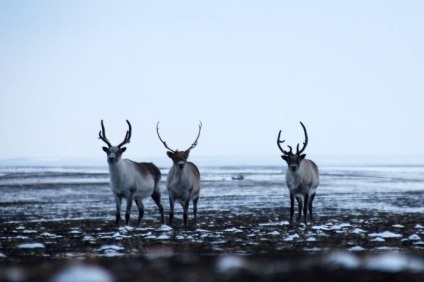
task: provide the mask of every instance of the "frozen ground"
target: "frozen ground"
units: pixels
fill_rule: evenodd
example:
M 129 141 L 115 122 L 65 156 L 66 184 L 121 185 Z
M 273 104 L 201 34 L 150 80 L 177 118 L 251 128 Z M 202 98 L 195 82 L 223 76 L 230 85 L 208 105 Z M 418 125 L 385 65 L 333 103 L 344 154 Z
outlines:
M 375 167 L 321 167 L 321 182 L 315 202 L 316 223 L 307 226 L 297 224 L 292 228 L 288 226 L 288 193 L 283 181 L 283 169 L 278 167 L 224 167 L 202 168 L 202 189 L 199 204 L 198 227 L 183 228 L 181 209 L 177 208 L 175 227 L 161 226 L 157 209 L 151 199 L 145 200 L 146 214 L 141 227 L 114 227 L 114 201 L 109 188 L 107 168 L 74 168 L 0 167 L 0 281 L 10 279 L 11 275 L 21 275 L 23 279 L 49 278 L 62 273 L 80 273 L 78 269 L 66 269 L 70 262 L 85 261 L 82 267 L 91 266 L 100 271 L 107 270 L 112 280 L 124 281 L 143 274 L 157 281 L 166 280 L 166 276 L 155 274 L 158 265 L 179 277 L 190 270 L 194 277 L 211 276 L 212 280 L 247 281 L 251 278 L 270 280 L 285 277 L 297 277 L 314 281 L 311 270 L 317 268 L 328 274 L 328 278 L 339 279 L 333 269 L 343 269 L 342 273 L 354 271 L 368 275 L 380 273 L 382 278 L 397 277 L 392 275 L 408 272 L 409 281 L 420 281 L 424 273 L 424 167 L 417 166 Z M 163 182 L 163 204 L 167 212 L 169 207 L 165 187 Z M 241 181 L 230 180 L 240 174 L 246 178 Z M 132 224 L 135 224 L 136 212 L 134 206 Z M 134 272 L 125 270 L 129 263 Z M 162 169 L 164 183 L 166 170 Z M 302 264 L 293 263 L 302 259 Z

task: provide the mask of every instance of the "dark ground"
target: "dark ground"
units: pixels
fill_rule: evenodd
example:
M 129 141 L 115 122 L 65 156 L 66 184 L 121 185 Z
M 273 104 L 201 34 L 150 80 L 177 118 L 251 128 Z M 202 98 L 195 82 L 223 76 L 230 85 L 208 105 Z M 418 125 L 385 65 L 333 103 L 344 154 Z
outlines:
M 317 215 L 315 224 L 306 226 L 297 224 L 292 228 L 275 216 L 287 214 L 287 209 L 261 209 L 256 211 L 239 214 L 229 211 L 209 212 L 199 216 L 199 228 L 183 228 L 180 215 L 176 218 L 173 231 L 161 227 L 157 219 L 143 219 L 142 228 L 115 227 L 112 220 L 83 220 L 26 222 L 20 215 L 6 221 L 0 218 L 0 281 L 50 281 L 59 273 L 73 265 L 98 266 L 107 271 L 115 281 L 298 281 L 424 281 L 424 223 L 422 214 L 416 213 L 410 214 L 370 213 L 366 211 L 360 211 L 353 214 L 339 214 L 328 209 L 324 215 Z M 369 269 L 371 259 L 383 258 L 385 254 L 394 252 L 412 267 L 391 272 Z M 354 261 L 358 264 L 351 268 L 340 260 L 334 260 L 335 254 Z M 374 239 L 381 237 L 373 233 L 392 232 L 393 238 Z M 20 248 L 27 243 L 42 243 L 42 248 Z M 420 271 L 413 268 L 417 265 L 423 267 Z

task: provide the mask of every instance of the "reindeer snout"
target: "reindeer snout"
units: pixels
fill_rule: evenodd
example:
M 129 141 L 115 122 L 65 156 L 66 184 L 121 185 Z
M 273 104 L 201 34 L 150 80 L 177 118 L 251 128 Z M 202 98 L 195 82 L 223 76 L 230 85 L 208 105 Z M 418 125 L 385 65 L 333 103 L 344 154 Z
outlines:
M 184 168 L 184 164 L 182 163 L 183 164 L 178 164 L 178 166 L 181 170 L 182 169 Z
M 297 167 L 298 166 L 290 166 L 290 170 L 295 171 L 296 171 Z
M 113 163 L 115 161 L 115 157 L 108 157 L 108 161 L 109 163 Z

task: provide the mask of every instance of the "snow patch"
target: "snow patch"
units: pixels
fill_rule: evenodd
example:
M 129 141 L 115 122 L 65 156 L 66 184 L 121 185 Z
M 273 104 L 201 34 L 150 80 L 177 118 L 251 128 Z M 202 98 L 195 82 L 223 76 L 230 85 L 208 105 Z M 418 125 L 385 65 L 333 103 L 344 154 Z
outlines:
M 226 232 L 241 233 L 242 231 L 242 230 L 234 227 L 235 228 L 228 228 L 223 231 Z
M 326 263 L 333 267 L 339 268 L 339 267 L 347 269 L 357 269 L 360 265 L 361 263 L 359 259 L 354 255 L 348 252 L 342 251 L 331 252 L 325 259 Z
M 348 250 L 352 252 L 358 252 L 365 251 L 366 249 L 362 247 L 358 246 L 355 246 L 348 249 Z
M 294 235 L 291 235 L 284 239 L 284 241 L 292 241 L 296 238 L 297 238 L 301 237 L 297 234 L 292 234 Z
M 17 246 L 17 248 L 26 249 L 32 249 L 45 248 L 45 246 L 41 243 L 27 243 L 25 244 L 21 244 Z
M 359 234 L 366 233 L 366 231 L 362 229 L 358 228 L 355 228 L 352 232 L 352 233 Z
M 55 276 L 52 281 L 55 282 L 72 282 L 76 281 L 81 282 L 112 282 L 115 280 L 111 274 L 106 270 L 98 266 L 78 265 L 73 265 L 75 266 L 70 266 L 66 268 Z
M 222 272 L 220 273 L 232 271 L 244 268 L 246 267 L 246 263 L 245 262 L 242 258 L 235 256 L 230 255 L 226 255 L 226 256 L 221 257 L 216 264 L 216 268 L 217 272 Z
M 170 236 L 166 234 L 161 234 L 160 236 L 155 239 L 160 240 L 169 240 L 170 238 Z
M 400 272 L 405 271 L 420 272 L 424 271 L 424 260 L 422 259 L 400 254 L 389 253 L 381 256 L 370 257 L 366 259 L 364 268 L 375 271 L 392 272 Z
M 277 236 L 281 234 L 281 233 L 275 230 L 275 231 L 267 233 L 270 235 L 275 236 Z
M 373 242 L 386 242 L 384 241 L 386 240 L 381 237 L 377 237 L 371 240 Z
M 157 231 L 165 232 L 172 231 L 173 229 L 173 228 L 167 225 L 160 225 L 162 226 L 158 228 Z
M 408 239 L 412 241 L 420 241 L 421 239 L 421 237 L 420 236 L 416 234 L 413 234 L 409 236 Z
M 391 238 L 400 238 L 403 236 L 399 234 L 398 234 L 388 231 L 383 231 L 385 232 L 377 233 L 373 233 L 369 234 L 370 237 L 374 237 Z

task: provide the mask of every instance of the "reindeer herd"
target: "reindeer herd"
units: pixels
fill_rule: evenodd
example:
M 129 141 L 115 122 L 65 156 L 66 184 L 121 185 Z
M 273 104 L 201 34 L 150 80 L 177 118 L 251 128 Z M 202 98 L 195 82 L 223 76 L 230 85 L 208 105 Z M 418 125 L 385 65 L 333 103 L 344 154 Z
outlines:
M 110 184 L 116 203 L 116 225 L 118 226 L 121 219 L 121 209 L 122 199 L 126 199 L 125 223 L 129 225 L 133 200 L 136 204 L 139 212 L 137 226 L 140 226 L 144 213 L 143 199 L 151 197 L 158 207 L 161 217 L 161 223 L 165 225 L 164 209 L 161 203 L 161 194 L 160 189 L 161 173 L 158 167 L 152 163 L 144 162 L 139 163 L 128 159 L 122 159 L 122 155 L 127 149 L 123 146 L 130 143 L 132 128 L 130 123 L 127 119 L 128 129 L 123 142 L 114 147 L 107 138 L 105 128 L 102 119 L 99 139 L 106 143 L 108 147 L 103 147 L 103 151 L 107 154 L 107 159 L 110 178 Z M 309 222 L 313 221 L 312 209 L 317 187 L 319 183 L 318 166 L 311 160 L 306 159 L 304 152 L 308 143 L 308 136 L 305 126 L 300 122 L 305 135 L 305 141 L 300 151 L 298 143 L 294 154 L 291 146 L 288 146 L 289 151 L 283 149 L 280 145 L 286 141 L 281 139 L 281 129 L 277 138 L 277 146 L 283 154 L 282 158 L 288 165 L 286 172 L 286 184 L 289 190 L 290 198 L 290 225 L 293 225 L 294 205 L 295 198 L 298 204 L 298 215 L 297 222 L 301 221 L 302 211 L 304 215 L 304 223 L 308 224 L 308 210 L 309 212 Z M 194 226 L 197 226 L 197 206 L 201 185 L 199 168 L 193 163 L 188 161 L 191 149 L 195 148 L 201 133 L 202 123 L 200 122 L 198 135 L 190 147 L 183 151 L 171 149 L 159 134 L 159 121 L 156 127 L 158 138 L 167 150 L 167 155 L 173 162 L 167 176 L 167 188 L 170 206 L 169 219 L 169 225 L 171 225 L 174 217 L 174 205 L 176 201 L 183 207 L 184 227 L 188 227 L 188 212 L 191 200 L 193 203 L 193 210 Z

